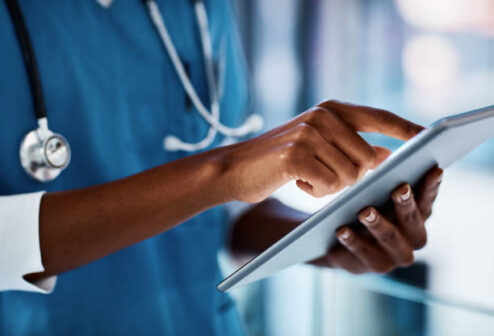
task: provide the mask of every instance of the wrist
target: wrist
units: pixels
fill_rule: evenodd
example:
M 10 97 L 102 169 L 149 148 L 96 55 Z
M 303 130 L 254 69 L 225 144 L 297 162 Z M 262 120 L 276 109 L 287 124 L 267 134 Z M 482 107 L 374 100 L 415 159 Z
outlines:
M 211 151 L 204 162 L 204 172 L 207 177 L 205 180 L 209 181 L 206 190 L 210 193 L 214 194 L 214 197 L 218 203 L 215 205 L 226 203 L 237 200 L 235 196 L 234 188 L 235 182 L 234 182 L 232 165 L 228 154 L 231 150 L 230 146 L 217 148 Z
M 199 182 L 204 193 L 204 198 L 209 200 L 211 206 L 215 206 L 236 200 L 233 196 L 231 185 L 230 170 L 223 154 L 226 148 L 218 148 L 213 150 L 199 155 L 202 156 L 200 166 Z

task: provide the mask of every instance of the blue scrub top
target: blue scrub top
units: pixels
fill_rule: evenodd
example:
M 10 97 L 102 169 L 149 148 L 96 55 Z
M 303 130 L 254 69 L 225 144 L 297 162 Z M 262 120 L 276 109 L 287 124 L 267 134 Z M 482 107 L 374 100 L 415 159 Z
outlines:
M 163 136 L 173 134 L 186 141 L 199 141 L 207 133 L 208 126 L 191 106 L 141 0 L 116 0 L 108 10 L 91 0 L 57 1 L 25 1 L 20 3 L 36 54 L 43 84 L 50 128 L 66 137 L 72 146 L 72 163 L 54 182 L 42 184 L 28 177 L 21 167 L 18 153 L 21 140 L 27 132 L 37 127 L 27 74 L 13 26 L 4 2 L 0 1 L 0 150 L 2 154 L 0 174 L 0 196 L 43 190 L 52 191 L 80 188 L 122 178 L 185 156 L 183 152 L 167 153 L 162 146 Z M 0 293 L 0 335 L 242 335 L 241 322 L 230 297 L 217 291 L 215 286 L 221 279 L 217 258 L 225 237 L 224 232 L 228 221 L 222 208 L 218 207 L 205 212 L 165 233 L 60 276 L 55 291 L 49 295 L 13 291 Z M 244 61 L 232 20 L 230 7 L 226 0 L 211 0 L 205 2 L 208 11 L 216 61 L 222 48 L 226 56 L 224 95 L 221 102 L 221 121 L 226 125 L 237 126 L 245 119 L 248 96 Z M 157 0 L 181 58 L 185 61 L 198 94 L 208 106 L 208 94 L 198 30 L 190 1 Z M 223 139 L 218 135 L 215 146 Z

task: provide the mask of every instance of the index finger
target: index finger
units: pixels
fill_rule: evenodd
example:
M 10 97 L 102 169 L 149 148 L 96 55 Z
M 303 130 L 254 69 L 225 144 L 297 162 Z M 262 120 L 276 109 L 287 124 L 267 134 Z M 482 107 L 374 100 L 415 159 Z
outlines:
M 408 140 L 424 129 L 423 127 L 398 116 L 386 110 L 340 102 L 336 101 L 327 101 L 318 105 L 336 113 L 350 126 L 356 131 L 367 132 L 375 132 L 379 133 L 403 140 Z

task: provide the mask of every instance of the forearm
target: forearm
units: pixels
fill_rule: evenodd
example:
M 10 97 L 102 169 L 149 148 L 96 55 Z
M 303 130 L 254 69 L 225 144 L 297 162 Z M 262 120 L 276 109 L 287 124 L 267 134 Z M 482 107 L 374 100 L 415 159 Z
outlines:
M 40 214 L 40 241 L 44 273 L 30 278 L 56 274 L 85 264 L 167 230 L 206 209 L 231 200 L 237 200 L 254 203 L 262 201 L 283 185 L 292 180 L 297 180 L 297 186 L 309 194 L 317 197 L 336 192 L 353 183 L 369 169 L 379 164 L 390 152 L 380 148 L 371 146 L 358 135 L 356 131 L 379 132 L 402 139 L 408 139 L 423 128 L 385 111 L 371 108 L 328 101 L 302 114 L 283 125 L 250 140 L 179 160 L 128 178 L 102 185 L 79 190 L 48 194 L 42 198 Z M 271 200 L 261 204 L 240 219 L 234 229 L 232 243 L 233 249 L 241 252 L 256 253 L 263 250 L 302 221 L 306 215 Z
M 276 199 L 270 198 L 256 205 L 240 216 L 233 226 L 231 235 L 230 246 L 232 252 L 237 255 L 252 255 L 259 254 L 285 235 L 308 217 L 308 214 L 299 211 L 285 205 Z
M 45 268 L 45 273 L 28 276 L 29 280 L 60 273 L 80 266 L 163 232 L 173 227 L 198 213 L 228 200 L 219 181 L 221 172 L 215 162 L 215 152 L 211 151 L 172 162 L 124 179 L 83 189 L 45 194 L 41 201 L 39 229 L 42 260 Z

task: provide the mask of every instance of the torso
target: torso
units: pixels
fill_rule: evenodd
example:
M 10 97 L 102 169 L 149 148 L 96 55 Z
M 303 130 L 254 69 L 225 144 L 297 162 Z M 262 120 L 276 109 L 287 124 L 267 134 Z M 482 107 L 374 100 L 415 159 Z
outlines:
M 19 45 L 4 3 L 0 3 L 0 38 L 3 52 L 0 58 L 0 150 L 2 157 L 0 176 L 0 195 L 6 195 L 42 190 L 51 191 L 80 188 L 121 178 L 185 156 L 182 152 L 172 153 L 164 151 L 161 143 L 165 135 L 174 134 L 187 141 L 198 141 L 206 134 L 208 126 L 194 110 L 188 106 L 184 92 L 142 2 L 116 0 L 109 10 L 102 9 L 95 0 L 66 1 L 20 2 L 36 55 L 43 83 L 50 129 L 66 136 L 72 147 L 72 163 L 53 183 L 41 184 L 29 178 L 20 166 L 18 149 L 23 136 L 36 127 L 31 94 Z M 239 321 L 230 298 L 216 291 L 215 286 L 221 277 L 217 263 L 217 253 L 223 243 L 224 227 L 227 221 L 222 208 L 215 208 L 200 215 L 170 231 L 81 268 L 59 276 L 57 287 L 52 295 L 12 292 L 0 294 L 0 334 L 118 334 L 178 334 L 211 335 L 240 333 Z M 217 59 L 221 36 L 225 37 L 227 60 L 224 98 L 222 102 L 222 123 L 233 126 L 240 124 L 246 115 L 247 95 L 246 75 L 227 3 L 213 0 L 206 3 L 210 17 L 213 45 Z M 182 59 L 187 62 L 193 83 L 203 102 L 209 101 L 197 28 L 189 1 L 158 1 L 170 32 Z M 215 144 L 223 140 L 219 135 Z

